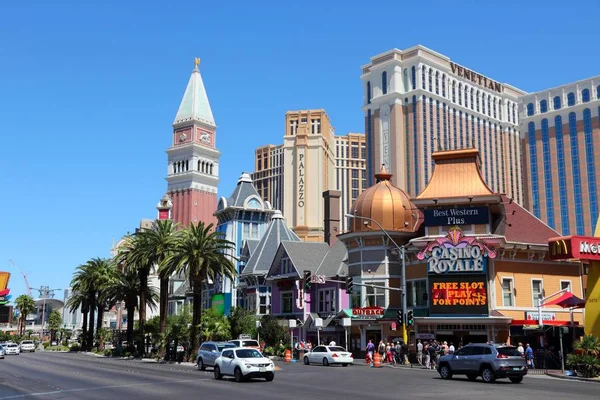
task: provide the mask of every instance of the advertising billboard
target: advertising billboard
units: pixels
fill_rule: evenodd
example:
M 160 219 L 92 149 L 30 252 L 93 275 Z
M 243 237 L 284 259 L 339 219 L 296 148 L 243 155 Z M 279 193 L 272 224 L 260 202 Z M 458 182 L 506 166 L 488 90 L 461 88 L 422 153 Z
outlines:
M 220 317 L 220 315 L 224 315 L 225 311 L 225 295 L 222 293 L 217 293 L 212 296 L 211 301 L 211 307 Z
M 9 295 L 10 291 L 10 289 L 8 289 L 8 285 L 10 277 L 10 273 L 0 271 L 0 306 L 8 304 L 10 300 L 11 296 Z
M 486 274 L 470 274 L 468 275 L 429 275 L 429 299 L 430 315 L 450 314 L 454 315 L 485 316 L 489 315 L 487 284 L 487 279 Z
M 11 323 L 12 315 L 12 306 L 10 306 L 0 305 L 0 323 Z
M 454 208 L 434 209 L 429 209 L 423 210 L 425 226 L 444 226 L 459 225 L 482 224 L 487 224 L 489 221 L 489 211 L 488 207 L 452 207 Z

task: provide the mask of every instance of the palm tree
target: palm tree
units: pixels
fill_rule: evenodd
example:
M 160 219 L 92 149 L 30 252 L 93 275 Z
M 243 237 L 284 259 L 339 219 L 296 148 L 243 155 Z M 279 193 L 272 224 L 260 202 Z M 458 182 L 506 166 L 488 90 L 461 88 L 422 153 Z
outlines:
M 110 304 L 110 300 L 107 294 L 107 289 L 116 283 L 116 270 L 110 259 L 92 258 L 87 264 L 91 273 L 91 280 L 92 288 L 95 292 L 95 301 L 97 308 L 96 333 L 98 334 L 102 326 L 104 310 Z M 95 338 L 92 334 L 90 338 Z
M 18 331 L 20 335 L 24 334 L 26 326 L 26 319 L 29 314 L 34 311 L 36 306 L 35 302 L 31 296 L 27 295 L 20 295 L 15 299 L 15 303 L 16 307 L 19 311 L 18 327 Z
M 234 265 L 225 254 L 233 252 L 235 248 L 233 243 L 223 238 L 222 232 L 213 232 L 213 224 L 205 225 L 202 221 L 197 224 L 191 223 L 189 227 L 176 236 L 176 244 L 173 252 L 165 261 L 168 265 L 173 265 L 176 271 L 184 274 L 188 280 L 193 292 L 193 303 L 191 335 L 191 351 L 195 353 L 198 342 L 197 330 L 201 320 L 202 290 L 204 283 L 208 280 L 215 281 L 218 276 L 233 279 L 237 273 Z
M 95 263 L 88 261 L 87 263 L 77 267 L 71 282 L 71 286 L 74 292 L 80 293 L 86 299 L 81 304 L 86 306 L 88 313 L 88 319 L 87 323 L 88 327 L 87 332 L 87 336 L 84 334 L 82 345 L 83 349 L 89 351 L 93 347 L 94 329 L 94 320 L 96 304 L 95 274 Z
M 87 294 L 74 290 L 71 296 L 67 299 L 66 307 L 72 312 L 77 311 L 81 306 L 82 316 L 82 324 L 81 345 L 82 349 L 87 349 L 87 329 L 88 319 L 89 307 L 87 303 Z

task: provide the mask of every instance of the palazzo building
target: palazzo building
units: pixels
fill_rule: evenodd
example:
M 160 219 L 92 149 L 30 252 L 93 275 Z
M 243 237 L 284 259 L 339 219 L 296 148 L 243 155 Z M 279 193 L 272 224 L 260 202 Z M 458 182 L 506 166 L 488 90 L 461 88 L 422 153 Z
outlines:
M 434 163 L 432 153 L 436 151 L 476 147 L 479 151 L 483 178 L 493 191 L 506 194 L 520 205 L 524 198 L 522 177 L 518 106 L 519 98 L 524 92 L 505 83 L 501 83 L 456 63 L 446 56 L 419 45 L 405 50 L 393 49 L 372 57 L 370 63 L 362 67 L 362 79 L 364 95 L 362 108 L 365 116 L 365 129 L 368 153 L 367 177 L 371 186 L 374 174 L 383 163 L 393 175 L 393 183 L 411 196 L 417 196 L 432 178 Z
M 598 180 L 600 176 L 600 150 L 594 148 L 600 145 L 600 76 L 594 77 L 526 95 L 522 97 L 520 128 L 522 135 L 523 161 L 525 182 L 525 205 L 533 214 L 564 235 L 592 235 L 599 214 L 598 199 Z

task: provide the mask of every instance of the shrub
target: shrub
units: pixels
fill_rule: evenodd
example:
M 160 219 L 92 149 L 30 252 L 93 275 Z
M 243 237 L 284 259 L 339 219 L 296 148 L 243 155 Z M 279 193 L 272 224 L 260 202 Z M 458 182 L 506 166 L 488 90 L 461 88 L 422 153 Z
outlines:
M 70 345 L 69 350 L 73 352 L 76 352 L 81 351 L 81 347 L 78 343 L 74 343 Z
M 45 350 L 49 348 L 47 347 L 50 347 L 51 343 L 49 342 L 43 342 L 43 347 Z
M 131 352 L 127 351 L 123 353 L 123 357 L 126 357 L 127 358 L 131 356 L 132 355 Z
M 567 359 L 567 363 L 569 367 L 577 371 L 577 373 L 586 378 L 593 378 L 600 375 L 600 359 L 598 358 L 600 355 L 600 338 L 591 335 L 587 335 L 579 342 L 575 344 L 575 354 L 568 355 Z
M 104 356 L 108 357 L 112 356 L 112 350 L 108 349 L 105 349 L 103 352 Z

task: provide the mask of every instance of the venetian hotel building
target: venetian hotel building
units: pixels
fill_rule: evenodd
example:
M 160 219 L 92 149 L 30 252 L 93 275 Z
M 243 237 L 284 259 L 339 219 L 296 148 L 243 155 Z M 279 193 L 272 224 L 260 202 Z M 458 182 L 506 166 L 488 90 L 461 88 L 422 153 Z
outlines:
M 598 178 L 600 174 L 600 150 L 593 148 L 600 143 L 600 76 L 522 96 L 520 130 L 522 134 L 523 161 L 525 174 L 525 205 L 533 214 L 564 235 L 592 235 L 599 214 L 598 203 Z
M 393 49 L 373 57 L 370 63 L 363 66 L 361 77 L 364 91 L 363 108 L 365 116 L 365 129 L 369 160 L 367 167 L 367 177 L 372 177 L 381 165 L 385 164 L 394 177 L 394 184 L 412 196 L 418 195 L 426 186 L 432 175 L 434 162 L 431 155 L 435 150 L 448 150 L 475 147 L 480 151 L 482 173 L 485 181 L 494 192 L 504 193 L 519 203 L 523 202 L 521 155 L 519 136 L 518 99 L 524 92 L 507 84 L 501 83 L 453 62 L 448 57 L 419 45 L 405 50 Z

